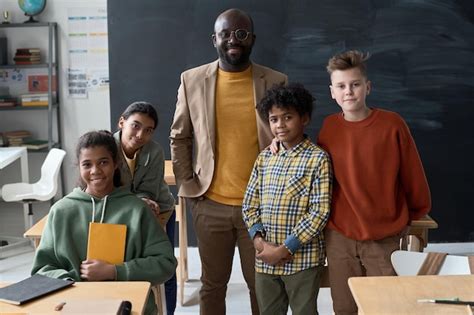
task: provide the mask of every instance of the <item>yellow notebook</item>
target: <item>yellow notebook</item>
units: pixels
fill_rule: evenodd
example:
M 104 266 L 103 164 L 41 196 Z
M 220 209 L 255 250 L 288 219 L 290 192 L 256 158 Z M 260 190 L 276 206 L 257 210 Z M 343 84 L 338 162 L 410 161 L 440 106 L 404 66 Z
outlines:
M 122 224 L 111 224 L 91 222 L 89 225 L 89 229 L 87 253 L 87 259 L 99 259 L 114 265 L 123 263 L 124 261 L 126 237 L 127 226 Z

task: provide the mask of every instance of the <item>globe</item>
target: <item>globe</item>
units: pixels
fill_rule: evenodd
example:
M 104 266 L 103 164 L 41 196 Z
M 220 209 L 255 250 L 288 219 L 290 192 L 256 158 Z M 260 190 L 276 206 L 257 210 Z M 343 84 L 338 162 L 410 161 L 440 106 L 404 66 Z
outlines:
M 25 15 L 30 17 L 28 21 L 24 22 L 26 23 L 31 22 L 37 22 L 37 21 L 33 19 L 33 16 L 37 15 L 43 11 L 46 5 L 46 0 L 18 0 L 18 3 L 21 9 L 25 14 Z

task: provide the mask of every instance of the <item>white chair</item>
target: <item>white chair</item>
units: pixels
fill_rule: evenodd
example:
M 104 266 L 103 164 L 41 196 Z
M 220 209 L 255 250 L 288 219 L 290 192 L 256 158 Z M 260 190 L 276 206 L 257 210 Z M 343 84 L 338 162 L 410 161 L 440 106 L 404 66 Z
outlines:
M 35 183 L 22 183 L 5 184 L 2 189 L 2 196 L 5 202 L 19 202 L 28 203 L 28 210 L 29 226 L 27 226 L 25 221 L 25 231 L 33 225 L 33 214 L 32 203 L 34 202 L 51 200 L 56 194 L 58 189 L 59 171 L 66 152 L 62 149 L 52 148 L 49 152 L 41 168 L 41 178 Z
M 398 276 L 412 276 L 417 275 L 426 258 L 429 254 L 425 252 L 417 252 L 399 250 L 392 252 L 391 258 L 392 264 Z M 439 275 L 462 275 L 471 274 L 468 256 L 447 255 L 438 272 Z

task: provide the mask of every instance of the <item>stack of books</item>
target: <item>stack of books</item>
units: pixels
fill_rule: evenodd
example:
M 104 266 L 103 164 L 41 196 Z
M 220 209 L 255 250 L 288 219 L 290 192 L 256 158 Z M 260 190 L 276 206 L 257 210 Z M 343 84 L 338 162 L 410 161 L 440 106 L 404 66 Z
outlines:
M 0 107 L 12 107 L 17 105 L 17 103 L 16 98 L 15 98 L 10 95 L 0 95 Z
M 28 139 L 26 139 L 25 141 L 24 139 L 22 146 L 24 146 L 32 150 L 40 150 L 48 147 L 49 144 L 47 140 Z
M 38 64 L 41 62 L 40 49 L 38 48 L 18 48 L 15 55 L 14 60 L 16 65 L 25 65 Z
M 25 130 L 18 130 L 14 131 L 4 132 L 4 136 L 9 146 L 22 146 L 24 142 L 24 140 L 31 137 L 31 133 L 29 131 Z
M 23 106 L 47 106 L 48 104 L 48 93 L 31 93 L 27 94 L 24 94 L 20 96 L 21 104 Z

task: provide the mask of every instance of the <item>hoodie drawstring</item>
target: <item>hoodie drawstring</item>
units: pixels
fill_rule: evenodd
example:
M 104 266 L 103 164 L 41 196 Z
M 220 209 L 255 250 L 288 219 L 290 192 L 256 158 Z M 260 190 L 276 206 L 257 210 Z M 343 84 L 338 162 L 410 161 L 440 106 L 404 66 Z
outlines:
M 104 223 L 103 222 L 105 215 L 106 202 L 107 202 L 108 195 L 106 195 L 103 200 L 104 200 L 100 222 L 100 223 Z M 95 222 L 95 200 L 92 196 L 91 198 L 92 202 L 92 222 Z

